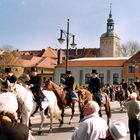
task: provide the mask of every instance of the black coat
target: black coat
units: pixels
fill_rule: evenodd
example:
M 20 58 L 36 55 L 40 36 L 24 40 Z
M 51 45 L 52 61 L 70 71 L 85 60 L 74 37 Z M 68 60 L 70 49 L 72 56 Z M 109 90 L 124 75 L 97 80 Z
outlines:
M 100 88 L 100 80 L 97 76 L 96 78 L 92 78 L 90 79 L 88 87 L 90 91 L 92 91 L 94 93 L 98 93 Z
M 70 77 L 66 77 L 65 80 L 64 85 L 66 85 L 66 88 L 64 88 L 68 91 L 74 90 L 73 89 L 73 87 L 75 80 L 73 76 L 68 76 Z
M 7 81 L 9 81 L 11 83 L 15 83 L 17 80 L 16 76 L 14 75 L 10 76 L 8 76 L 5 81 L 6 82 L 4 82 L 1 84 L 5 86 L 6 89 L 8 86 Z
M 33 93 L 36 99 L 37 98 L 43 98 L 44 96 L 41 90 L 41 77 L 38 75 L 34 76 L 31 76 L 29 81 L 27 81 L 28 86 L 29 85 L 31 84 L 34 85 L 30 88 Z

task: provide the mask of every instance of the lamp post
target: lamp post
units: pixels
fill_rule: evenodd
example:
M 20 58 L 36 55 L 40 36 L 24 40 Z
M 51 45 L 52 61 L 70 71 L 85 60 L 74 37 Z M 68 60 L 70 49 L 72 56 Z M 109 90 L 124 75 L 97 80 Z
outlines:
M 61 45 L 65 40 L 63 37 L 63 33 L 66 39 L 66 59 L 65 57 L 66 63 L 65 71 L 66 73 L 68 69 L 68 65 L 69 53 L 69 43 L 71 36 L 72 38 L 72 43 L 70 45 L 74 48 L 77 44 L 76 45 L 74 41 L 75 35 L 73 35 L 73 34 L 69 32 L 69 19 L 67 19 L 67 30 L 66 31 L 61 29 L 60 32 L 60 38 L 58 40 Z

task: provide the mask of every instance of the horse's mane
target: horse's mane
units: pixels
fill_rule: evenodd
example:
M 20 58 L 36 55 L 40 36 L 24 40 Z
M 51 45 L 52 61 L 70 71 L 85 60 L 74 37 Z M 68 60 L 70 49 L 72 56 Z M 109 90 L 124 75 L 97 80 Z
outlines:
M 61 104 L 66 104 L 66 99 L 65 98 L 66 94 L 63 88 L 58 85 L 50 80 L 46 81 L 46 88 L 50 87 L 51 85 L 51 89 L 48 90 L 53 90 L 53 91 L 55 94 L 58 100 L 58 105 L 61 106 L 60 104 L 63 103 Z M 61 107 L 60 106 L 60 108 L 61 108 Z
M 25 96 L 25 94 L 27 94 L 31 96 L 32 98 L 33 96 L 33 95 L 30 89 L 27 88 L 19 84 L 15 84 L 16 91 L 19 92 L 17 93 L 21 95 L 19 96 Z
M 64 89 L 52 81 L 49 81 L 55 91 L 56 91 L 61 97 L 64 92 Z

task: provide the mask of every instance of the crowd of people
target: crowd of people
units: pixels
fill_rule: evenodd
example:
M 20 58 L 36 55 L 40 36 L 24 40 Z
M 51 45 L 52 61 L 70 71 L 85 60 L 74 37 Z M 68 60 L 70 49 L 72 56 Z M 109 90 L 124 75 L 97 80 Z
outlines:
M 91 74 L 91 78 L 88 85 L 89 90 L 93 95 L 95 101 L 90 101 L 85 105 L 84 110 L 84 117 L 77 128 L 75 130 L 70 140 L 121 140 L 126 138 L 127 132 L 126 127 L 123 122 L 112 122 L 108 127 L 106 122 L 103 118 L 99 116 L 99 109 L 101 105 L 101 93 L 100 95 L 101 90 L 107 93 L 111 101 L 117 100 L 122 101 L 120 100 L 126 101 L 123 104 L 127 111 L 128 117 L 128 123 L 130 134 L 130 140 L 140 140 L 140 101 L 137 100 L 137 96 L 139 95 L 140 87 L 140 82 L 138 78 L 130 88 L 123 78 L 122 81 L 119 85 L 115 86 L 111 86 L 107 85 L 101 87 L 100 83 L 100 79 L 98 77 L 98 73 L 96 70 L 92 70 Z M 9 95 L 5 94 L 1 94 L 0 97 L 0 139 L 7 140 L 35 140 L 27 126 L 17 122 L 17 116 L 16 112 L 18 108 L 18 103 L 13 107 L 11 112 L 11 107 L 8 109 L 8 105 L 13 103 L 17 99 L 15 99 Z M 31 75 L 26 83 L 32 92 L 40 110 L 42 110 L 42 106 L 41 102 L 44 100 L 44 96 L 41 90 L 41 77 L 39 76 L 35 67 L 31 67 Z M 64 88 L 67 92 L 68 106 L 70 106 L 72 98 L 77 98 L 73 88 L 75 80 L 72 75 L 71 71 L 67 71 L 65 77 L 62 82 Z M 11 68 L 5 68 L 6 80 L 0 79 L 1 84 L 6 88 L 8 87 L 8 81 L 11 83 L 15 83 L 17 80 L 16 76 L 13 73 Z M 5 90 L 4 89 L 3 92 L 10 93 Z M 7 128 L 5 131 L 5 127 Z

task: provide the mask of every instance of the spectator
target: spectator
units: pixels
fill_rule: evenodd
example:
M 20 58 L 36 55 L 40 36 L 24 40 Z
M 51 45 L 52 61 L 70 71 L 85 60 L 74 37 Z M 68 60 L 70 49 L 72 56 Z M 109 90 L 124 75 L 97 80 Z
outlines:
M 123 78 L 122 81 L 120 84 L 124 90 L 125 92 L 125 101 L 128 97 L 128 84 L 127 83 Z
M 128 117 L 129 119 L 128 118 L 128 123 L 130 134 L 130 140 L 134 140 L 135 138 L 133 137 L 136 137 L 136 140 L 140 140 L 140 101 L 137 100 L 137 95 L 134 91 L 132 94 L 131 92 L 130 99 L 132 100 L 129 100 L 124 104 L 127 110 Z
M 17 122 L 17 114 L 16 112 L 18 108 L 18 105 L 17 100 L 14 94 L 9 92 L 1 94 L 0 95 L 0 140 L 35 140 L 31 133 L 31 132 L 26 125 L 22 124 Z
M 116 122 L 112 122 L 109 126 L 107 131 L 105 140 L 123 140 L 126 136 L 127 134 L 127 130 L 125 125 L 124 124 L 124 123 L 117 121 Z
M 140 82 L 138 78 L 139 77 L 136 77 L 136 81 L 134 83 L 138 91 L 140 92 Z
M 72 136 L 71 139 L 72 140 L 95 140 L 104 139 L 106 137 L 107 125 L 106 121 L 98 115 L 99 107 L 99 105 L 94 101 L 89 101 L 85 106 L 83 111 L 84 115 L 84 117 L 79 126 L 75 131 Z

